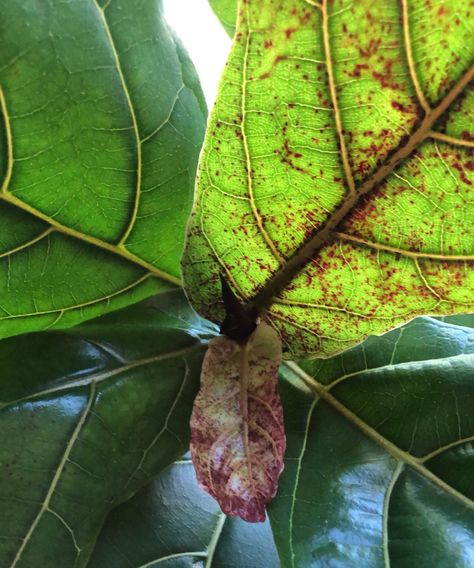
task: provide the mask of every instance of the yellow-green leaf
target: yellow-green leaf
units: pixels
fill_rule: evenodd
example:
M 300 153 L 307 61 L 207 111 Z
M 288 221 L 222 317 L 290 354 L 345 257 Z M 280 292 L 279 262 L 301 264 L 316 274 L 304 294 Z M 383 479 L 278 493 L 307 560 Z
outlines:
M 294 354 L 327 355 L 343 350 L 371 334 L 379 334 L 421 314 L 452 314 L 474 310 L 474 173 L 472 115 L 473 14 L 467 2 L 449 0 L 443 3 L 370 0 L 351 2 L 347 0 L 240 0 L 237 31 L 201 156 L 198 189 L 183 266 L 188 293 L 198 311 L 217 321 L 223 317 L 218 274 L 223 273 L 241 300 L 266 313 L 267 320 L 278 329 L 289 352 Z

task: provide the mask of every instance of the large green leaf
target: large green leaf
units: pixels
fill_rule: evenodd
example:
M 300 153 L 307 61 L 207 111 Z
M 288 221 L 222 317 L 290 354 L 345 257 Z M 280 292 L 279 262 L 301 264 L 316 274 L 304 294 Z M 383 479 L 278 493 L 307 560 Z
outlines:
M 0 43 L 0 337 L 51 327 L 66 327 L 179 284 L 179 264 L 186 220 L 191 206 L 196 161 L 203 135 L 206 111 L 198 81 L 188 57 L 163 20 L 161 0 L 84 0 L 64 1 L 8 0 L 1 2 Z
M 296 365 L 288 362 L 283 372 L 289 382 L 282 384 L 288 447 L 285 470 L 280 481 L 279 492 L 269 510 L 275 538 L 284 568 L 336 566 L 393 567 L 451 567 L 468 568 L 473 565 L 474 537 L 474 414 L 474 330 L 422 318 L 379 338 L 373 338 L 337 357 Z
M 191 461 L 183 460 L 178 462 L 157 477 L 154 481 L 131 500 L 114 510 L 109 516 L 102 531 L 88 568 L 142 568 L 146 567 L 181 568 L 276 568 L 280 566 L 268 521 L 264 524 L 248 524 L 239 519 L 227 518 L 221 513 L 216 503 L 198 487 Z
M 86 563 L 106 515 L 113 506 L 129 497 L 155 474 L 187 450 L 189 439 L 188 424 L 193 401 L 198 388 L 204 338 L 215 331 L 190 310 L 181 292 L 171 292 L 64 332 L 44 332 L 3 340 L 0 344 L 0 428 L 2 435 L 0 454 L 0 565 L 13 568 L 44 567 L 78 568 Z
M 419 1 L 351 0 L 239 0 L 239 24 L 201 157 L 198 190 L 183 267 L 188 293 L 199 312 L 219 322 L 223 316 L 219 280 L 221 271 L 243 301 L 259 308 L 279 330 L 289 352 L 295 355 L 331 355 L 355 344 L 371 334 L 379 334 L 421 314 L 449 314 L 474 310 L 474 174 L 472 116 L 474 97 L 468 86 L 474 74 L 473 12 L 467 2 L 448 0 L 441 5 Z
M 209 0 L 209 3 L 215 13 L 221 22 L 224 28 L 230 37 L 234 37 L 233 36 L 235 32 L 237 15 L 237 0 Z

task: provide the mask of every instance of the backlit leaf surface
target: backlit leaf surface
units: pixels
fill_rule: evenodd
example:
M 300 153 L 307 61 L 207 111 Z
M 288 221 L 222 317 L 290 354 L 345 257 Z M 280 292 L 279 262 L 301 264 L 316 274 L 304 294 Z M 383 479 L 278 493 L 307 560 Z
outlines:
M 269 507 L 271 523 L 283 566 L 290 568 L 334 566 L 363 566 L 368 568 L 453 566 L 465 568 L 472 566 L 474 545 L 474 496 L 472 480 L 474 473 L 474 330 L 425 318 L 421 318 L 382 337 L 371 338 L 359 346 L 330 359 L 283 365 L 283 374 L 287 380 L 280 383 L 288 445 L 278 494 Z
M 277 332 L 262 322 L 244 344 L 223 336 L 211 340 L 203 363 L 200 390 L 195 402 L 191 422 L 191 452 L 199 483 L 218 501 L 224 513 L 252 522 L 265 521 L 265 504 L 276 494 L 278 479 L 283 467 L 283 457 L 285 449 L 285 437 L 282 410 L 277 390 L 278 368 L 281 361 L 281 345 Z
M 189 439 L 189 420 L 193 401 L 199 385 L 199 373 L 204 350 L 203 339 L 215 331 L 192 312 L 180 292 L 170 292 L 64 332 L 43 332 L 0 341 L 0 430 L 3 436 L 0 451 L 0 566 L 13 568 L 42 567 L 80 568 L 86 564 L 105 518 L 111 508 L 128 498 L 157 473 L 187 450 Z
M 474 175 L 472 113 L 473 12 L 469 2 L 450 0 L 445 2 L 350 0 L 243 0 L 239 2 L 238 29 L 209 127 L 200 163 L 198 190 L 183 266 L 187 290 L 196 308 L 209 318 L 222 321 L 219 280 L 221 270 L 242 300 L 267 309 L 267 320 L 278 329 L 289 354 L 331 355 L 359 342 L 369 334 L 379 334 L 420 314 L 447 314 L 474 310 Z
M 195 72 L 188 57 L 163 20 L 161 0 L 84 0 L 64 1 L 9 0 L 1 3 L 0 41 L 0 337 L 51 327 L 66 327 L 179 284 L 179 264 L 186 220 L 191 206 L 195 167 L 204 129 L 206 111 Z

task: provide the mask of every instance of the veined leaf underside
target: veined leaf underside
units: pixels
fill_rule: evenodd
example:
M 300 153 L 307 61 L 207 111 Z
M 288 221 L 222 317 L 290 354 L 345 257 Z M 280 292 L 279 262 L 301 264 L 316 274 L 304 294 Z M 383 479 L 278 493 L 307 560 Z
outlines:
M 0 336 L 50 327 L 64 327 L 181 284 L 179 262 L 184 238 L 183 231 L 191 201 L 192 180 L 204 126 L 205 106 L 190 60 L 163 20 L 161 0 L 145 0 L 141 11 L 128 14 L 127 3 L 81 0 L 74 4 L 53 3 L 39 6 L 33 2 L 11 2 L 5 11 L 0 30 L 4 47 L 0 61 L 1 156 L 0 161 L 0 271 L 1 275 Z M 143 89 L 144 76 L 149 89 Z
M 381 333 L 423 313 L 452 313 L 473 310 L 474 210 L 471 107 L 472 48 L 466 48 L 473 15 L 457 1 L 421 9 L 416 2 L 272 2 L 253 0 L 240 4 L 238 30 L 210 124 L 200 164 L 199 192 L 190 227 L 184 270 L 189 295 L 200 310 L 213 319 L 221 318 L 217 281 L 219 271 L 223 271 L 236 292 L 250 307 L 258 306 L 277 329 L 291 354 L 329 355 L 361 341 L 367 335 Z
M 47 227 L 32 239 L 6 252 L 2 252 L 1 257 L 10 256 L 33 245 L 46 238 L 55 231 L 88 243 L 121 256 L 134 263 L 144 268 L 153 275 L 179 286 L 179 279 L 161 271 L 149 263 L 128 252 L 124 245 L 126 238 L 134 224 L 136 212 L 134 207 L 134 214 L 130 220 L 125 234 L 118 243 L 114 244 L 83 233 L 65 225 L 18 198 L 11 191 L 10 184 L 15 161 L 13 147 L 13 139 L 6 99 L 0 86 L 0 106 L 5 126 L 7 151 L 7 167 L 0 194 L 0 199 L 18 208 L 47 223 Z M 138 165 L 137 178 L 141 177 Z M 137 187 L 137 201 L 139 201 L 139 191 Z M 142 145 L 138 143 L 137 148 Z

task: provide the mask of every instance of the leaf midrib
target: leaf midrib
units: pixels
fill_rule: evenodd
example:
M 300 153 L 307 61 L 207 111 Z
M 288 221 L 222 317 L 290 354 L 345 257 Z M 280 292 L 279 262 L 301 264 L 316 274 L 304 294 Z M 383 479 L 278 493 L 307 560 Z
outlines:
M 286 362 L 283 364 L 298 377 L 306 385 L 310 388 L 312 392 L 327 403 L 335 410 L 364 434 L 380 446 L 399 462 L 407 465 L 416 471 L 439 488 L 459 501 L 465 506 L 474 510 L 474 502 L 466 496 L 458 491 L 429 470 L 423 463 L 425 460 L 416 458 L 407 452 L 404 451 L 383 436 L 343 404 L 334 396 L 330 393 L 330 388 L 318 382 L 299 367 L 296 363 L 290 362 Z
M 432 128 L 436 122 L 455 100 L 474 77 L 474 66 L 471 66 L 438 104 L 435 108 L 431 109 L 423 104 L 424 96 L 420 102 L 421 108 L 425 110 L 425 115 L 418 127 L 391 155 L 377 170 L 358 187 L 352 188 L 352 173 L 348 174 L 348 162 L 345 153 L 345 142 L 340 131 L 343 125 L 338 123 L 338 109 L 335 88 L 331 90 L 338 134 L 345 172 L 349 190 L 342 202 L 323 226 L 301 245 L 299 249 L 278 269 L 261 290 L 248 303 L 248 309 L 255 308 L 264 313 L 273 299 L 306 264 L 315 254 L 319 250 L 336 236 L 337 228 L 348 218 L 358 205 L 362 198 L 371 192 L 393 172 L 398 165 L 402 162 L 427 139 L 433 136 Z M 331 59 L 329 51 L 329 40 L 326 25 L 323 25 L 323 36 L 325 43 L 326 62 L 331 86 Z M 414 84 L 416 75 L 411 58 L 410 44 L 407 44 L 406 49 L 411 74 Z M 324 23 L 327 16 L 326 1 L 321 5 L 314 6 L 322 12 Z M 405 30 L 408 24 L 404 21 Z M 407 30 L 405 36 L 409 35 Z

